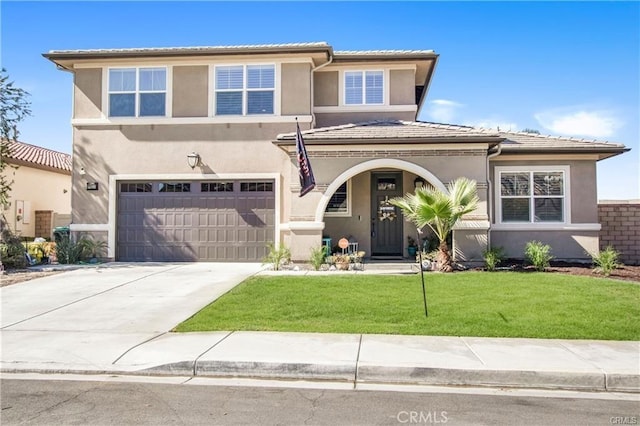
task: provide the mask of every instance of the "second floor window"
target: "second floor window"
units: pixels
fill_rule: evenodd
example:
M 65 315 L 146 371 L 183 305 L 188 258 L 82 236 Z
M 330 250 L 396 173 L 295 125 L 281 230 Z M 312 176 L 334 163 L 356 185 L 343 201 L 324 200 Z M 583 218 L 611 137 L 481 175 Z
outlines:
M 157 116 L 166 116 L 166 68 L 114 68 L 109 70 L 109 117 L 134 117 Z
M 274 114 L 275 70 L 275 65 L 237 65 L 235 66 L 216 66 L 215 71 L 215 115 L 241 115 Z
M 346 105 L 378 105 L 383 104 L 384 100 L 383 92 L 384 92 L 384 71 L 349 71 L 344 73 L 344 100 Z

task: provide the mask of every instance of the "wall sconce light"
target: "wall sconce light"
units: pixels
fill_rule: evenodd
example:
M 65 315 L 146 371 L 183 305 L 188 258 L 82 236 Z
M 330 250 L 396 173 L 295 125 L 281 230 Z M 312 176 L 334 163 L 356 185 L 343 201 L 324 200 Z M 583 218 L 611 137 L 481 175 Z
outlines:
M 187 157 L 188 165 L 193 169 L 200 164 L 200 155 L 196 152 L 191 152 L 191 153 L 187 155 Z
M 414 181 L 414 187 L 416 190 L 422 188 L 425 184 L 426 182 L 422 177 L 418 176 Z
M 87 173 L 86 172 L 84 167 L 81 167 L 79 171 L 79 173 L 82 177 L 83 176 Z

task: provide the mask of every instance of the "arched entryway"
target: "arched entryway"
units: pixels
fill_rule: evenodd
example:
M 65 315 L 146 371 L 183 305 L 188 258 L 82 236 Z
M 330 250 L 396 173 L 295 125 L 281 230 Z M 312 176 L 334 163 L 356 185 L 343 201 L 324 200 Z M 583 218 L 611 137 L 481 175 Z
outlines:
M 334 246 L 339 238 L 348 238 L 359 242 L 360 248 L 367 252 L 367 256 L 407 256 L 406 245 L 407 236 L 415 234 L 415 229 L 403 220 L 399 211 L 387 203 L 388 199 L 414 191 L 414 178 L 420 177 L 434 187 L 446 192 L 446 186 L 427 169 L 414 163 L 396 159 L 376 159 L 363 162 L 352 167 L 338 175 L 328 186 L 317 205 L 315 221 L 325 225 L 323 238 L 331 240 Z M 327 206 L 335 204 L 334 194 L 342 192 L 346 187 L 349 191 L 349 205 L 348 212 L 341 215 L 327 212 Z

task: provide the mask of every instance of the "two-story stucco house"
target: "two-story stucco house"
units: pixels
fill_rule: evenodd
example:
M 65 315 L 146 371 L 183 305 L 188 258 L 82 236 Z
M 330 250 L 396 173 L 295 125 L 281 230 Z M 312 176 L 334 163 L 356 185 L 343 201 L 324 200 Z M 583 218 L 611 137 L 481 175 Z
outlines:
M 416 185 L 427 184 L 443 189 L 459 175 L 477 180 L 481 202 L 476 211 L 457 226 L 452 239 L 455 255 L 459 261 L 478 261 L 488 245 L 504 247 L 510 256 L 521 257 L 525 243 L 534 238 L 551 244 L 557 257 L 579 259 L 598 249 L 598 221 L 596 199 L 596 162 L 627 150 L 620 144 L 519 133 L 507 133 L 455 125 L 416 122 L 439 57 L 432 51 L 337 51 L 323 42 L 274 45 L 58 51 L 43 54 L 61 69 L 73 73 L 73 165 L 72 232 L 89 232 L 109 242 L 109 257 L 123 261 L 167 260 L 260 261 L 270 240 L 289 246 L 295 259 L 308 260 L 310 249 L 330 237 L 334 246 L 340 237 L 351 237 L 368 256 L 406 256 L 406 237 L 416 232 L 386 200 L 413 190 Z M 301 125 L 317 186 L 301 198 L 295 149 L 296 120 Z

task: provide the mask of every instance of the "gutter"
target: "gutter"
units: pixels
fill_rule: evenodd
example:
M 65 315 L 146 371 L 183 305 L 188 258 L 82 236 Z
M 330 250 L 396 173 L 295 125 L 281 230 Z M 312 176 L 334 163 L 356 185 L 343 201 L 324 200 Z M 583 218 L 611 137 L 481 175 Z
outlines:
M 328 57 L 329 55 L 328 61 L 315 67 L 311 69 L 310 78 L 310 85 L 311 83 L 310 92 L 310 113 L 312 118 L 311 125 L 312 129 L 316 127 L 316 116 L 314 112 L 314 75 L 316 71 L 327 66 L 333 62 L 334 56 L 331 48 L 328 51 Z
M 498 144 L 496 152 L 487 155 L 486 165 L 487 181 L 488 185 L 487 202 L 488 213 L 489 223 L 489 228 L 487 232 L 487 249 L 491 249 L 491 232 L 493 220 L 493 184 L 491 178 L 490 168 L 489 166 L 490 160 L 498 156 L 502 153 L 502 144 Z

